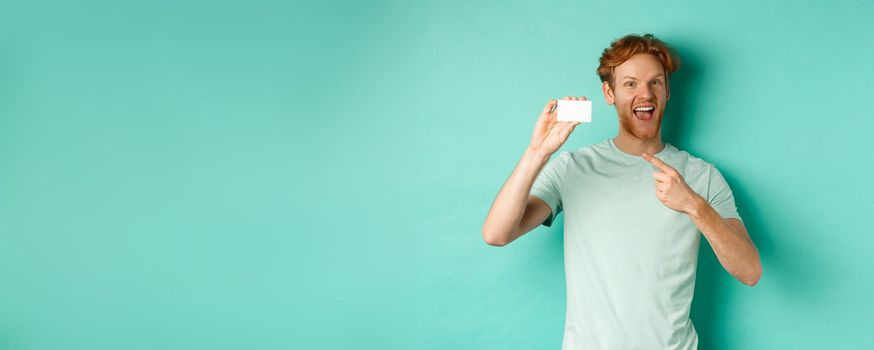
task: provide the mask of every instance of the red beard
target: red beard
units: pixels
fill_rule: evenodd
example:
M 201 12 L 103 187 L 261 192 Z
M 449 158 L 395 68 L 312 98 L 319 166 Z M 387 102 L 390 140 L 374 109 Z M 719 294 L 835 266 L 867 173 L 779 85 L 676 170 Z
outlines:
M 647 121 L 643 121 L 639 119 L 631 112 L 619 112 L 620 127 L 627 133 L 640 140 L 653 139 L 658 137 L 661 125 L 661 115 L 660 111 L 654 111 L 654 114 L 651 120 Z

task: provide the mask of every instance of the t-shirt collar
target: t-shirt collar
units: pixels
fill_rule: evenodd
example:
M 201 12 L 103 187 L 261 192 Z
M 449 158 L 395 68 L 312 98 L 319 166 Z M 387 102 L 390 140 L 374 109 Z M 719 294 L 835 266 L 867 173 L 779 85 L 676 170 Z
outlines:
M 625 152 L 619 149 L 615 144 L 612 138 L 608 138 L 608 143 L 611 149 L 618 154 L 623 157 L 630 159 L 637 159 L 643 161 L 647 161 L 641 156 L 636 156 Z M 665 141 L 663 149 L 653 155 L 661 159 L 663 155 L 667 154 L 669 148 L 673 146 Z

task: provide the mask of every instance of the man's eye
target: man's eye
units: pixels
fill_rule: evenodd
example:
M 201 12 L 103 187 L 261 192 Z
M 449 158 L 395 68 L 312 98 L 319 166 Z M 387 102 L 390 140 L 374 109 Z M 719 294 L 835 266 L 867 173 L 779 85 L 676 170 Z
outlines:
M 625 86 L 632 86 L 635 84 L 632 82 L 627 82 L 626 81 Z
M 653 83 L 656 85 L 661 85 L 661 82 L 659 81 L 654 81 Z

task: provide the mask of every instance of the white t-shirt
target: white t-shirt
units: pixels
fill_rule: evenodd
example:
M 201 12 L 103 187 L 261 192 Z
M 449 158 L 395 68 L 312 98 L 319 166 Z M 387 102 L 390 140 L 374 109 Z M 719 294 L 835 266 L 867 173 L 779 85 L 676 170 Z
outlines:
M 543 225 L 550 227 L 557 214 L 564 212 L 564 244 L 567 297 L 567 307 L 562 350 L 590 349 L 697 349 L 697 333 L 689 317 L 695 282 L 700 232 L 687 215 L 668 208 L 656 197 L 655 180 L 651 174 L 658 170 L 644 159 L 621 151 L 609 140 L 572 151 L 562 152 L 547 163 L 536 179 L 530 193 L 546 202 L 553 211 Z M 690 187 L 709 202 L 722 217 L 742 220 L 737 212 L 732 192 L 720 172 L 710 163 L 666 143 L 664 149 L 655 155 L 678 170 Z

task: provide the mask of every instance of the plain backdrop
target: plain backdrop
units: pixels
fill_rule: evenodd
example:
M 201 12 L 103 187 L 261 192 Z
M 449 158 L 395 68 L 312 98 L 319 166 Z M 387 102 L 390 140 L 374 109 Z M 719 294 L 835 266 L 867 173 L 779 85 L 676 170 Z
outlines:
M 675 47 L 685 64 L 675 76 L 664 122 L 664 140 L 716 165 L 729 181 L 742 217 L 761 254 L 765 273 L 757 286 L 747 287 L 726 274 L 703 238 L 692 315 L 703 349 L 865 349 L 874 347 L 872 246 L 874 93 L 874 6 L 865 1 L 602 1 L 359 1 L 41 1 L 6 3 L 0 11 L 0 349 L 559 349 L 566 315 L 561 216 L 552 228 L 541 226 L 504 248 L 485 245 L 480 229 L 493 199 L 527 147 L 537 115 L 549 99 L 585 95 L 593 101 L 593 123 L 578 126 L 561 151 L 584 147 L 617 135 L 616 112 L 604 102 L 595 70 L 600 52 L 621 35 L 653 33 Z

